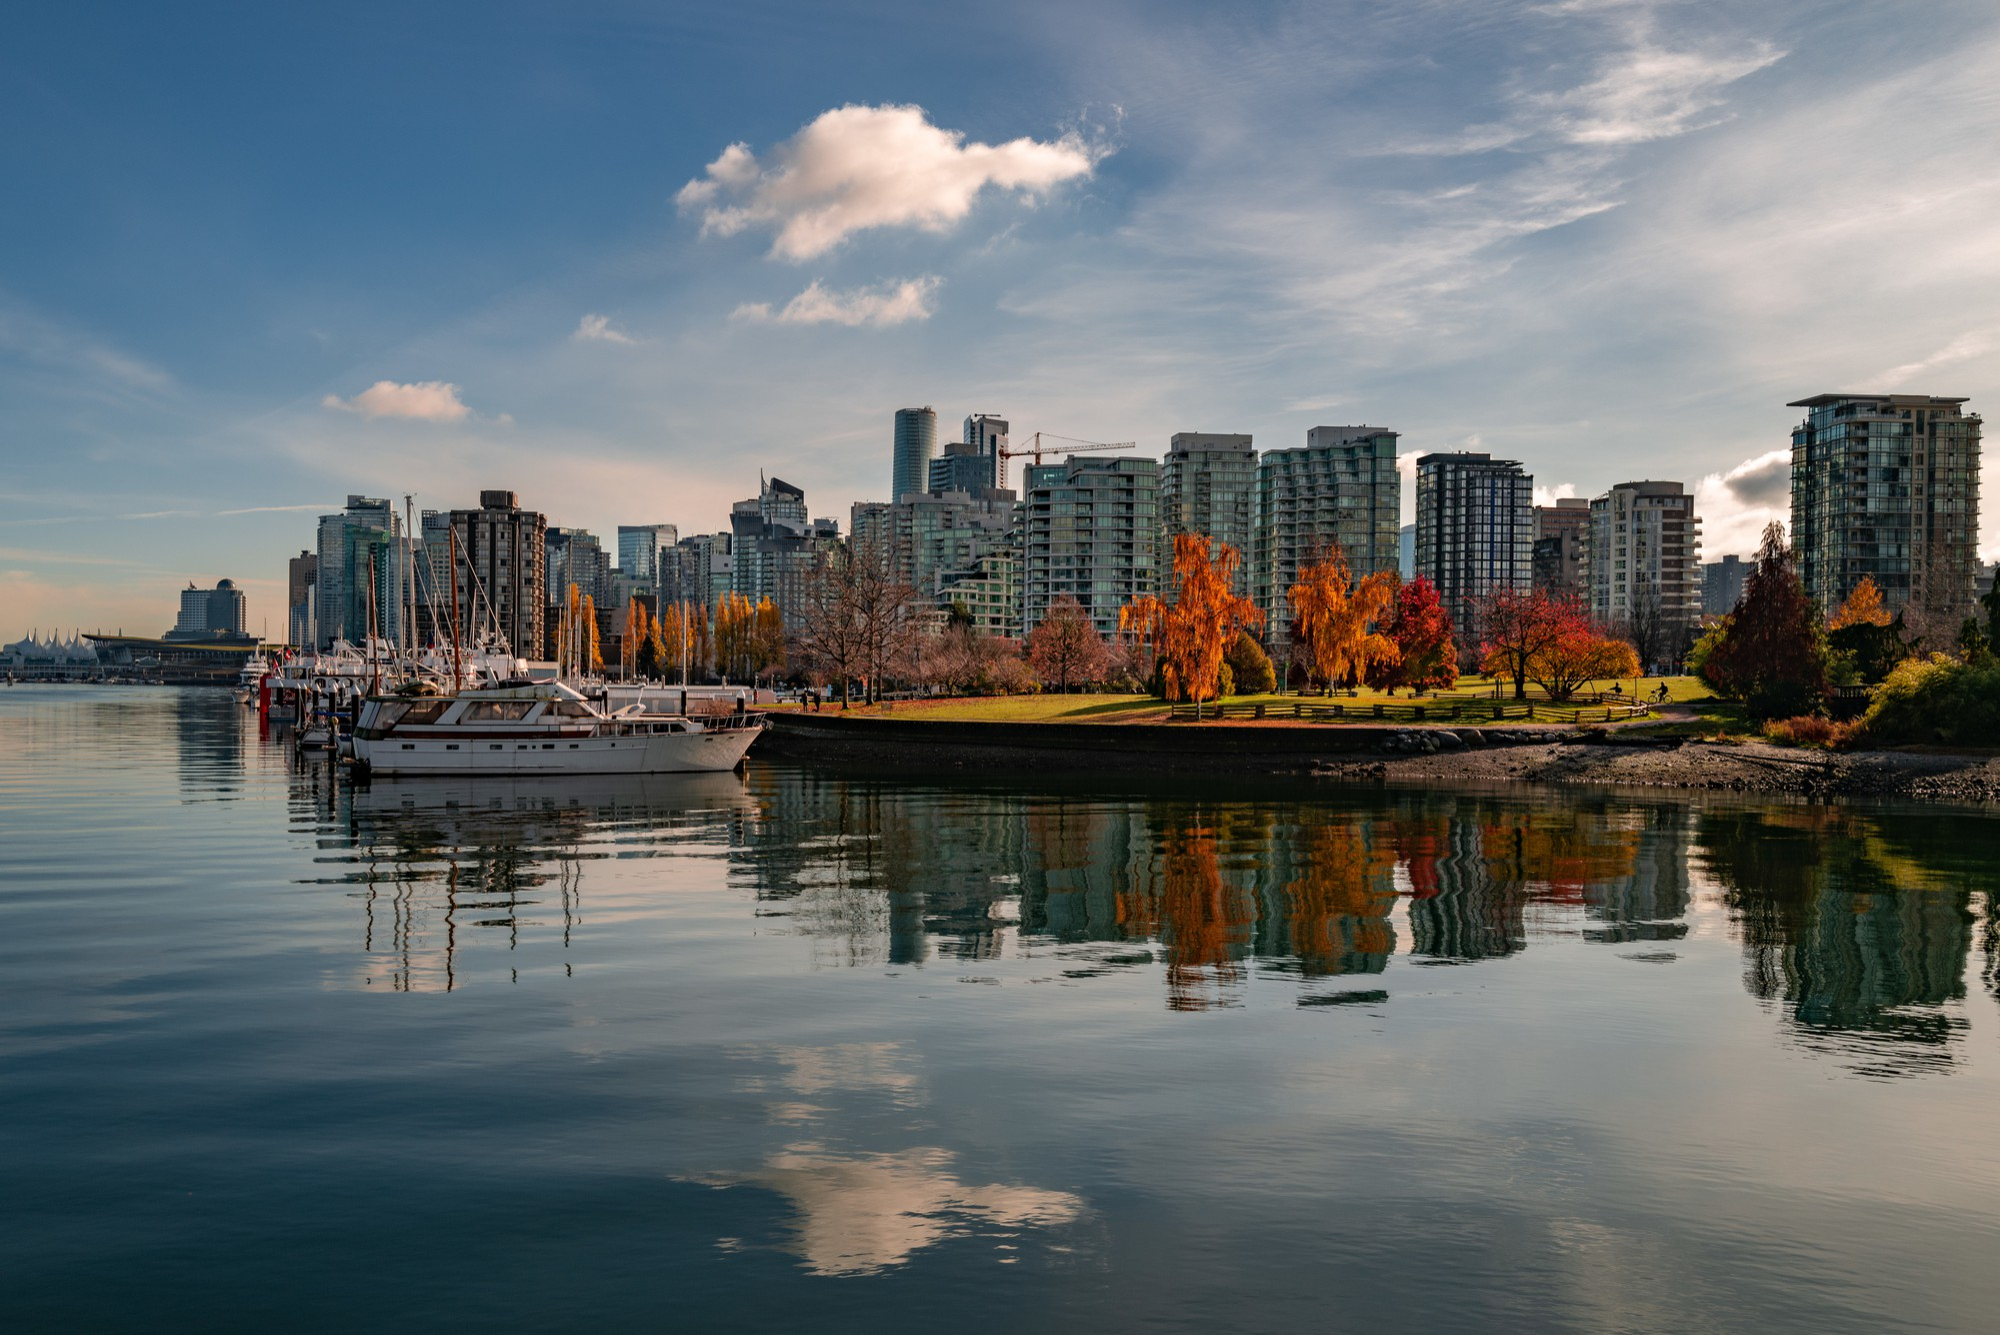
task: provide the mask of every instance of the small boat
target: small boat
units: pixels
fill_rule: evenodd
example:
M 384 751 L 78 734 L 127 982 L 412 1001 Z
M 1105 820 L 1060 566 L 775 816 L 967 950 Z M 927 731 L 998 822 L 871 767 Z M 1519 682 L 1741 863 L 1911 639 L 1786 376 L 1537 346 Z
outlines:
M 705 715 L 652 713 L 637 704 L 609 713 L 565 683 L 515 678 L 446 695 L 372 696 L 363 701 L 352 736 L 354 760 L 376 775 L 650 774 L 728 771 L 739 765 L 764 726 L 763 716 L 738 700 L 734 709 Z

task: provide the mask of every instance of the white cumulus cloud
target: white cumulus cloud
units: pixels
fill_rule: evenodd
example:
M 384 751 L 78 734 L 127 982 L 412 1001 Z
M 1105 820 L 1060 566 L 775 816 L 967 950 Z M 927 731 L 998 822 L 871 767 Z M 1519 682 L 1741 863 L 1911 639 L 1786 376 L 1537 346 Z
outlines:
M 1532 489 L 1532 504 L 1537 507 L 1547 507 L 1554 506 L 1558 500 L 1575 498 L 1577 494 L 1577 487 L 1569 482 L 1550 486 L 1537 486 Z
M 447 382 L 429 381 L 404 384 L 381 379 L 349 400 L 328 394 L 321 403 L 325 408 L 356 413 L 369 419 L 392 418 L 439 423 L 456 423 L 466 418 L 471 410 L 460 399 L 457 385 Z
M 630 345 L 636 342 L 633 337 L 613 326 L 609 317 L 598 314 L 585 314 L 581 319 L 577 328 L 571 335 L 572 340 L 585 342 L 594 341 Z
M 1023 137 L 1000 144 L 966 143 L 964 133 L 933 126 L 921 106 L 847 106 L 827 111 L 760 160 L 744 143 L 732 144 L 676 197 L 681 210 L 701 214 L 703 234 L 731 235 L 756 226 L 774 230 L 772 256 L 797 262 L 823 255 L 852 234 L 873 228 L 908 227 L 942 233 L 966 218 L 980 192 L 989 186 L 1035 194 L 1089 175 L 1103 152 L 1072 132 L 1050 142 Z
M 775 312 L 769 303 L 745 303 L 733 312 L 731 318 L 797 324 L 833 323 L 850 327 L 894 325 L 928 318 L 933 312 L 932 298 L 942 279 L 929 275 L 917 278 L 844 291 L 827 289 L 817 280 Z

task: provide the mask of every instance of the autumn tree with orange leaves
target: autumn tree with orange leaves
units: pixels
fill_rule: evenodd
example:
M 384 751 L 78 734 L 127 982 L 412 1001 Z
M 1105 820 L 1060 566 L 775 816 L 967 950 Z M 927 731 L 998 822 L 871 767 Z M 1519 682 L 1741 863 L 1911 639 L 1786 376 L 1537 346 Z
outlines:
M 1380 629 L 1396 595 L 1397 577 L 1393 572 L 1376 572 L 1354 582 L 1344 554 L 1336 547 L 1330 547 L 1323 557 L 1303 568 L 1287 595 L 1293 616 L 1291 634 L 1309 680 L 1328 686 L 1353 686 L 1377 666 L 1397 662 L 1400 656 L 1396 643 Z
M 1120 632 L 1155 651 L 1164 695 L 1168 701 L 1193 701 L 1197 706 L 1220 695 L 1221 668 L 1226 654 L 1242 629 L 1261 624 L 1262 615 L 1252 602 L 1233 593 L 1233 577 L 1240 558 L 1234 546 L 1213 543 L 1204 534 L 1175 534 L 1173 569 L 1175 592 L 1171 604 L 1149 596 L 1127 605 L 1120 613 Z
M 1864 576 L 1831 619 L 1829 629 L 1838 630 L 1855 625 L 1889 626 L 1891 622 L 1891 616 L 1884 607 L 1880 590 L 1871 577 Z

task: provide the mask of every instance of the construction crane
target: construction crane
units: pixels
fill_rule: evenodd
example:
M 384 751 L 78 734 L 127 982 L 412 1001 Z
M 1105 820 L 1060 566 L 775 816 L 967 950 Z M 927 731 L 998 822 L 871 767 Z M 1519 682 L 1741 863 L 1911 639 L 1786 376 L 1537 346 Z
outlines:
M 1007 460 L 1016 457 L 1031 457 L 1036 465 L 1040 465 L 1044 451 L 1042 443 L 1044 435 L 1050 439 L 1107 449 L 1122 450 L 1132 450 L 1137 448 L 1136 442 L 1099 442 L 1064 436 L 1056 433 L 1037 431 L 1031 438 L 1031 443 L 1017 449 L 1011 449 L 1003 445 L 998 448 L 998 485 L 1005 486 L 1007 478 Z

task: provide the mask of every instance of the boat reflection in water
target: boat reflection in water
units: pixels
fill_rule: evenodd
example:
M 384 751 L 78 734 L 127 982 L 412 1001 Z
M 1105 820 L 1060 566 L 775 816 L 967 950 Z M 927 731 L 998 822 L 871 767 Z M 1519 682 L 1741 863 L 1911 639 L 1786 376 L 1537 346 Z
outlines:
M 584 912 L 583 866 L 592 860 L 732 837 L 731 830 L 757 810 L 739 774 L 709 773 L 507 778 L 416 777 L 354 784 L 346 824 L 351 866 L 339 880 L 354 884 L 363 908 L 363 948 L 368 964 L 365 981 L 403 990 L 453 990 L 459 983 L 460 955 L 478 932 L 497 934 L 511 954 L 528 944 L 558 946 L 564 973 L 572 967 L 567 955 Z M 525 957 L 528 968 L 550 963 L 539 949 Z M 509 979 L 517 979 L 523 964 L 510 964 Z
M 1739 940 L 1748 993 L 1778 1010 L 1790 1039 L 1867 1076 L 1903 1075 L 1950 1068 L 1968 1035 L 1964 1003 L 1975 928 L 1983 921 L 1986 982 L 1992 987 L 2000 944 L 1987 816 L 1939 812 L 1918 848 L 1894 821 L 1862 809 L 1582 795 L 1561 807 L 1512 796 L 1351 791 L 1330 800 L 1300 800 L 1294 789 L 1211 802 L 1162 788 L 1137 797 L 855 777 L 753 761 L 747 774 L 372 783 L 354 791 L 352 825 L 366 951 L 392 987 L 453 987 L 470 930 L 497 932 L 525 966 L 528 936 L 568 949 L 585 906 L 584 866 L 602 857 L 719 859 L 754 913 L 805 938 L 815 967 L 981 966 L 1040 960 L 1067 981 L 1156 972 L 1168 1010 L 1199 1011 L 1284 999 L 1297 1007 L 1382 1007 L 1401 989 L 1435 987 L 1425 968 L 1484 965 L 1520 956 L 1539 941 L 1608 949 L 1635 963 L 1670 965 L 1695 927 Z

